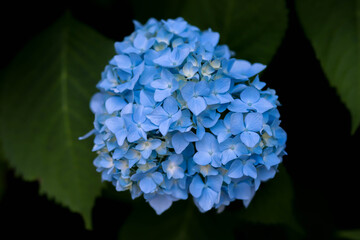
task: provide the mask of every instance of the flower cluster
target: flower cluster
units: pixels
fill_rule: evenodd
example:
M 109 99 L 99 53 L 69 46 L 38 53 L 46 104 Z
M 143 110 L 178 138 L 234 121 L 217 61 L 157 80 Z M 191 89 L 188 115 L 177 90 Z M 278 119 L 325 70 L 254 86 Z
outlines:
M 221 210 L 235 199 L 243 200 L 245 207 L 249 204 L 261 182 L 273 178 L 285 152 L 286 133 L 280 126 L 277 97 L 274 90 L 264 89 L 265 83 L 261 82 L 257 74 L 266 67 L 261 64 L 230 58 L 233 54 L 226 45 L 218 45 L 219 34 L 210 30 L 200 31 L 197 27 L 190 25 L 182 18 L 158 21 L 151 18 L 144 26 L 135 21 L 135 31 L 121 42 L 115 42 L 116 54 L 107 65 L 97 86 L 100 91 L 92 97 L 90 107 L 95 115 L 94 130 L 95 137 L 93 151 L 99 153 L 94 163 L 103 180 L 112 182 L 117 191 L 129 190 L 133 199 L 142 195 L 159 215 L 171 206 L 172 202 L 181 199 L 187 199 L 190 193 L 200 211 L 204 212 L 214 208 Z

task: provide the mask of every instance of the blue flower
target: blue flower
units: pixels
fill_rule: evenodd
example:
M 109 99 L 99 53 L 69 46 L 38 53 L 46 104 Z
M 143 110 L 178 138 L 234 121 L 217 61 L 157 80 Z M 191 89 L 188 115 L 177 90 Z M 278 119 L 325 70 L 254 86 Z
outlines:
M 170 155 L 169 157 L 166 161 L 162 162 L 162 167 L 167 176 L 168 179 L 174 178 L 175 179 L 180 179 L 184 178 L 184 167 L 182 163 L 185 163 L 182 155 L 180 154 L 172 154 L 174 155 Z
M 253 87 L 247 87 L 242 91 L 240 95 L 240 99 L 235 99 L 228 107 L 229 110 L 235 112 L 240 112 L 245 113 L 249 111 L 250 110 L 255 110 L 260 113 L 263 113 L 269 110 L 274 107 L 273 104 L 264 98 L 261 98 L 260 95 L 259 91 Z
M 147 132 L 150 131 L 157 129 L 157 127 L 149 121 L 146 117 L 146 112 L 144 112 L 144 106 L 140 105 L 135 105 L 134 107 L 133 114 L 126 114 L 124 117 L 127 127 L 128 133 L 127 138 L 129 142 L 134 142 L 142 138 L 147 141 Z
M 153 168 L 145 172 L 138 172 L 133 175 L 132 174 L 131 180 L 134 181 L 138 182 L 139 184 L 140 189 L 145 193 L 154 193 L 157 188 L 163 181 L 164 179 L 162 174 L 158 172 L 154 171 L 157 169 L 155 168 Z
M 174 76 L 168 70 L 164 69 L 163 69 L 161 73 L 161 78 L 150 83 L 151 87 L 155 88 L 154 99 L 155 101 L 160 102 L 171 95 L 174 91 L 178 89 L 179 85 Z
M 261 131 L 263 124 L 263 119 L 262 114 L 258 113 L 249 113 L 245 116 L 245 120 L 243 120 L 244 117 L 242 113 L 235 113 L 231 115 L 230 121 L 231 127 L 232 125 L 231 132 L 235 135 L 240 134 L 240 138 L 243 143 L 247 146 L 252 148 L 253 147 L 260 141 L 260 137 L 258 133 L 259 132 Z
M 181 115 L 181 112 L 178 107 L 178 103 L 176 101 L 173 97 L 168 97 L 164 102 L 163 107 L 159 106 L 153 110 L 150 114 L 146 115 L 147 118 L 153 123 L 157 126 L 159 126 L 159 130 L 164 137 L 167 133 L 171 124 L 175 122 L 180 119 Z
M 221 164 L 221 159 L 222 155 L 219 148 L 219 144 L 213 135 L 209 133 L 205 133 L 204 137 L 199 141 L 195 143 L 197 151 L 194 156 L 193 158 L 195 163 L 199 164 L 200 165 L 205 165 L 210 164 L 215 167 L 219 167 Z
M 181 18 L 158 21 L 152 17 L 144 25 L 134 20 L 135 31 L 121 42 L 115 42 L 115 55 L 104 69 L 97 87 L 100 91 L 93 96 L 90 102 L 90 107 L 95 116 L 94 121 L 94 129 L 79 139 L 95 135 L 93 149 L 98 155 L 93 162 L 103 181 L 111 182 L 117 191 L 129 191 L 133 199 L 142 196 L 159 215 L 170 207 L 174 201 L 187 198 L 191 194 L 198 209 L 202 212 L 215 208 L 220 212 L 233 201 L 240 199 L 247 208 L 261 183 L 274 177 L 284 156 L 287 137 L 286 133 L 280 126 L 280 114 L 276 107 L 280 104 L 274 89 L 264 89 L 265 83 L 261 82 L 258 74 L 266 67 L 259 63 L 252 64 L 245 60 L 231 58 L 235 54 L 225 45 L 218 45 L 220 34 L 211 30 L 201 31 Z
M 222 176 L 218 175 L 214 176 L 210 176 L 206 177 L 206 181 L 204 184 L 204 182 L 199 175 L 195 175 L 190 185 L 189 189 L 190 193 L 194 196 L 194 200 L 199 206 L 202 211 L 209 211 L 218 200 L 219 194 L 222 184 L 223 181 Z
M 181 90 L 181 92 L 182 96 L 187 103 L 187 105 L 191 112 L 197 116 L 198 115 L 203 111 L 205 110 L 207 105 L 204 96 L 208 96 L 210 92 L 210 89 L 207 82 L 203 81 L 201 81 L 197 83 L 193 82 L 187 82 L 187 83 Z

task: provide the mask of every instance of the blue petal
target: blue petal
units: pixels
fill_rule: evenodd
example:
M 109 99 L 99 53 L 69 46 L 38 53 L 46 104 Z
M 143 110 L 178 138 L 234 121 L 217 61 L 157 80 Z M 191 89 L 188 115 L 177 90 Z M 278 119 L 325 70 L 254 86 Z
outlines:
M 134 118 L 135 123 L 141 123 L 145 121 L 146 119 L 146 117 L 144 113 L 144 106 L 142 105 L 137 105 L 135 108 L 133 115 L 133 120 Z
M 144 121 L 141 125 L 143 130 L 147 132 L 157 129 L 158 127 L 153 124 L 148 120 Z
M 123 98 L 117 96 L 113 96 L 113 97 L 108 98 L 105 103 L 105 106 L 108 113 L 111 114 L 116 111 L 118 111 L 122 109 L 123 107 L 127 105 L 127 104 Z
M 164 100 L 166 98 L 170 96 L 171 96 L 172 92 L 173 91 L 169 88 L 167 88 L 163 90 L 157 89 L 156 88 L 154 95 L 154 99 L 156 102 L 160 102 Z
M 210 133 L 206 132 L 203 137 L 200 141 L 196 142 L 196 147 L 197 151 L 207 152 L 212 151 L 215 146 L 218 146 L 218 143 L 215 137 Z
M 241 113 L 233 113 L 230 118 L 230 125 L 231 133 L 234 135 L 236 135 L 244 131 L 245 129 L 243 117 L 243 114 Z
M 270 167 L 274 166 L 280 163 L 281 161 L 281 160 L 276 154 L 272 153 L 272 154 L 265 155 L 263 158 L 264 163 L 268 170 L 269 168 L 270 170 Z
M 245 118 L 245 125 L 247 130 L 257 132 L 261 131 L 263 124 L 263 115 L 260 113 L 248 113 Z
M 236 79 L 240 79 L 244 80 L 248 78 L 247 73 L 251 67 L 251 65 L 248 61 L 242 60 L 234 60 L 232 63 L 230 70 L 227 71 L 229 71 L 229 75 L 235 78 Z
M 153 99 L 153 93 L 152 95 L 147 91 L 141 90 L 140 93 L 140 104 L 141 104 L 146 107 L 154 107 L 155 105 L 155 101 Z
M 222 79 L 218 79 L 214 81 L 214 90 L 216 90 L 216 92 L 220 93 L 224 93 L 228 91 L 230 89 L 231 81 L 229 78 L 220 78 Z
M 159 125 L 159 129 L 162 135 L 165 136 L 167 133 L 169 129 L 171 123 L 171 119 L 168 119 L 164 121 Z
M 149 203 L 150 205 L 155 211 L 159 216 L 161 214 L 169 208 L 171 207 L 172 203 L 172 199 L 169 197 L 165 195 L 156 195 L 155 197 L 149 200 Z
M 251 67 L 247 72 L 247 76 L 250 77 L 251 77 L 257 74 L 266 68 L 266 65 L 265 65 L 258 63 L 254 63 Z
M 96 113 L 103 113 L 104 111 L 104 106 L 103 108 L 105 98 L 104 97 L 105 95 L 101 93 L 97 93 L 93 95 L 90 102 L 90 107 L 91 111 L 95 114 Z
M 248 104 L 252 104 L 256 102 L 260 99 L 260 94 L 258 90 L 252 87 L 247 87 L 246 89 L 241 92 L 240 97 L 242 101 Z
M 177 154 L 179 154 L 188 146 L 189 142 L 186 140 L 185 139 L 182 133 L 177 133 L 173 136 L 172 137 L 172 144 L 174 149 Z
M 249 106 L 242 101 L 238 99 L 235 99 L 233 102 L 232 101 L 228 107 L 229 110 L 233 112 L 241 113 L 245 113 L 248 112 Z
M 228 162 L 237 158 L 237 156 L 234 151 L 230 149 L 227 149 L 223 151 L 222 154 L 222 158 L 221 160 L 224 165 L 228 163 Z
M 207 185 L 213 190 L 216 192 L 220 192 L 221 187 L 223 182 L 223 177 L 221 175 L 218 175 L 214 176 L 208 176 L 207 178 L 206 185 Z
M 247 160 L 243 168 L 243 171 L 244 175 L 249 176 L 255 179 L 257 178 L 257 171 L 255 165 L 254 167 L 255 160 Z
M 153 123 L 159 126 L 161 123 L 168 119 L 168 115 L 164 110 L 163 108 L 159 106 L 160 107 L 155 108 L 153 112 L 152 113 L 147 115 L 146 117 Z
M 204 184 L 200 176 L 199 175 L 195 175 L 192 180 L 191 185 L 190 183 L 189 189 L 190 193 L 196 198 L 198 198 L 202 195 L 203 187 L 204 189 Z
M 188 101 L 187 102 L 188 107 L 194 115 L 198 115 L 203 111 L 205 110 L 207 106 L 205 101 L 202 97 L 198 97 L 196 98 L 192 98 Z
M 208 188 L 204 188 L 202 194 L 198 200 L 198 203 L 200 207 L 201 207 L 203 211 L 207 211 L 211 209 L 216 201 L 217 201 L 219 194 L 212 190 L 213 189 Z
M 261 98 L 261 99 L 252 105 L 252 107 L 256 109 L 257 112 L 262 113 L 263 113 L 275 107 L 274 106 L 274 105 L 264 98 Z
M 209 85 L 206 81 L 202 80 L 204 81 L 201 81 L 197 83 L 196 84 L 194 89 L 197 94 L 201 96 L 206 96 L 210 94 L 210 89 Z
M 153 179 L 149 176 L 146 176 L 140 180 L 139 185 L 140 189 L 145 193 L 150 193 L 155 191 L 157 186 Z
M 165 99 L 163 106 L 164 110 L 169 114 L 167 115 L 171 114 L 171 115 L 176 113 L 178 110 L 178 104 L 174 97 L 169 97 Z
M 199 152 L 195 153 L 195 154 L 193 158 L 194 162 L 200 165 L 206 165 L 210 163 L 211 163 L 212 159 L 210 155 L 206 152 Z
M 210 30 L 202 32 L 202 34 L 200 40 L 204 45 L 209 44 L 213 47 L 214 47 L 218 44 L 220 36 L 219 33 L 215 32 L 213 32 Z
M 160 78 L 160 79 L 153 81 L 150 83 L 151 87 L 158 89 L 166 89 L 169 83 L 170 83 L 172 82 L 168 79 L 164 78 Z
M 185 86 L 181 89 L 181 93 L 184 100 L 187 101 L 191 100 L 193 97 L 194 92 L 195 84 L 194 82 L 187 82 Z
M 252 197 L 252 193 L 251 188 L 249 184 L 245 182 L 239 182 L 241 183 L 237 183 L 235 187 L 234 185 L 234 190 L 235 198 L 238 199 L 246 200 L 251 198 Z
M 260 137 L 257 133 L 249 131 L 244 131 L 246 132 L 242 132 L 240 136 L 241 141 L 248 147 L 252 148 L 253 147 L 259 142 L 260 138 Z
M 164 179 L 162 174 L 159 172 L 153 172 L 155 173 L 151 173 L 153 174 L 151 175 L 155 183 L 159 185 L 162 183 Z
M 123 55 L 116 55 L 114 58 L 115 61 L 117 66 L 118 67 L 122 70 L 129 73 L 131 72 L 131 66 L 132 64 L 129 56 Z
M 186 28 L 187 27 L 187 23 L 184 19 L 179 17 L 180 18 L 174 19 L 176 20 L 170 19 L 169 19 L 166 21 L 162 20 L 164 24 L 164 27 L 170 32 L 175 34 L 179 34 L 183 32 Z
M 114 134 L 124 129 L 125 123 L 123 119 L 119 117 L 110 117 L 112 118 L 108 118 L 105 122 L 105 126 Z
M 233 161 L 228 171 L 227 175 L 232 178 L 241 178 L 243 175 L 243 166 L 242 161 L 238 160 L 234 160 L 236 161 Z

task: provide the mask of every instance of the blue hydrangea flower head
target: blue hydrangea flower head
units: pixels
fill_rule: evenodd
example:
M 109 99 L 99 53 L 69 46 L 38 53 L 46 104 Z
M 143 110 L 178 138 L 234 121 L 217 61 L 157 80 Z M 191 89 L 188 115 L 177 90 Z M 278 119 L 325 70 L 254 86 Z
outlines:
M 220 35 L 210 29 L 203 31 L 189 24 L 183 18 L 160 20 L 150 19 L 144 25 L 134 20 L 135 31 L 121 42 L 115 42 L 115 54 L 104 69 L 97 87 L 100 91 L 91 98 L 90 107 L 95 116 L 94 129 L 84 137 L 95 134 L 93 151 L 98 154 L 93 163 L 101 174 L 102 180 L 112 182 L 117 191 L 129 191 L 133 199 L 142 196 L 159 215 L 168 209 L 174 201 L 191 198 L 202 213 L 214 208 L 220 211 L 232 202 L 238 199 L 248 206 L 261 183 L 274 177 L 285 153 L 286 133 L 280 126 L 277 97 L 274 90 L 265 88 L 265 83 L 260 81 L 259 73 L 265 69 L 265 65 L 235 58 L 227 45 L 219 45 Z

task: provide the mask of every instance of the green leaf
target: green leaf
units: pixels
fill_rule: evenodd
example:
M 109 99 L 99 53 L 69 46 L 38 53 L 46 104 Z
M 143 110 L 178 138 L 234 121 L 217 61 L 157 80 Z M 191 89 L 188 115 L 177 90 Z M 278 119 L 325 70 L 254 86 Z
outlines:
M 94 155 L 91 151 L 91 139 L 84 141 L 78 141 L 78 137 L 92 129 L 93 114 L 89 111 L 89 102 L 92 94 L 96 91 L 95 86 L 100 78 L 103 68 L 113 53 L 113 43 L 96 32 L 66 14 L 52 26 L 31 41 L 17 56 L 7 70 L 1 88 L 1 137 L 5 155 L 13 168 L 27 180 L 31 181 L 38 180 L 40 184 L 40 191 L 61 204 L 68 207 L 73 211 L 82 214 L 87 228 L 91 228 L 91 212 L 95 199 L 100 193 L 101 184 L 100 178 L 92 164 Z
M 322 67 L 331 85 L 336 88 L 341 99 L 350 111 L 352 116 L 352 131 L 354 134 L 360 123 L 360 62 L 360 2 L 356 0 L 341 1 L 335 0 L 322 0 L 318 1 L 304 0 L 297 0 L 296 5 L 299 17 L 307 36 L 310 40 L 314 48 L 317 57 L 320 61 Z
M 337 236 L 340 237 L 344 239 L 355 240 L 360 240 L 360 229 L 356 229 L 354 230 L 342 230 L 337 233 Z
M 290 177 L 283 166 L 279 166 L 279 171 L 274 178 L 265 183 L 260 186 L 248 208 L 239 214 L 240 218 L 245 221 L 254 223 L 271 224 L 278 224 L 285 225 L 302 234 L 302 229 L 298 224 L 294 216 L 293 205 L 293 199 L 294 193 Z
M 143 202 L 140 204 L 136 204 L 134 210 L 120 230 L 119 239 L 125 239 L 140 240 L 144 239 L 151 240 L 192 240 L 225 239 L 229 240 L 234 239 L 233 230 L 229 226 L 232 219 L 225 219 L 221 214 L 207 213 L 200 213 L 191 200 L 175 202 L 169 209 L 160 215 L 156 215 L 155 211 L 150 207 L 148 203 L 145 203 L 143 199 L 138 199 Z
M 214 0 L 179 0 L 175 1 L 157 0 L 150 1 L 142 0 L 132 0 L 136 18 L 144 23 L 148 18 L 153 17 L 160 19 L 175 18 L 180 16 L 190 23 L 204 30 L 210 28 L 220 33 L 220 43 L 229 45 L 230 49 L 236 52 L 236 58 L 245 59 L 254 62 L 260 62 L 268 64 L 272 58 L 280 44 L 285 32 L 287 25 L 287 12 L 285 0 L 276 0 L 272 1 L 260 0 L 251 1 L 243 0 L 226 0 L 222 1 Z

